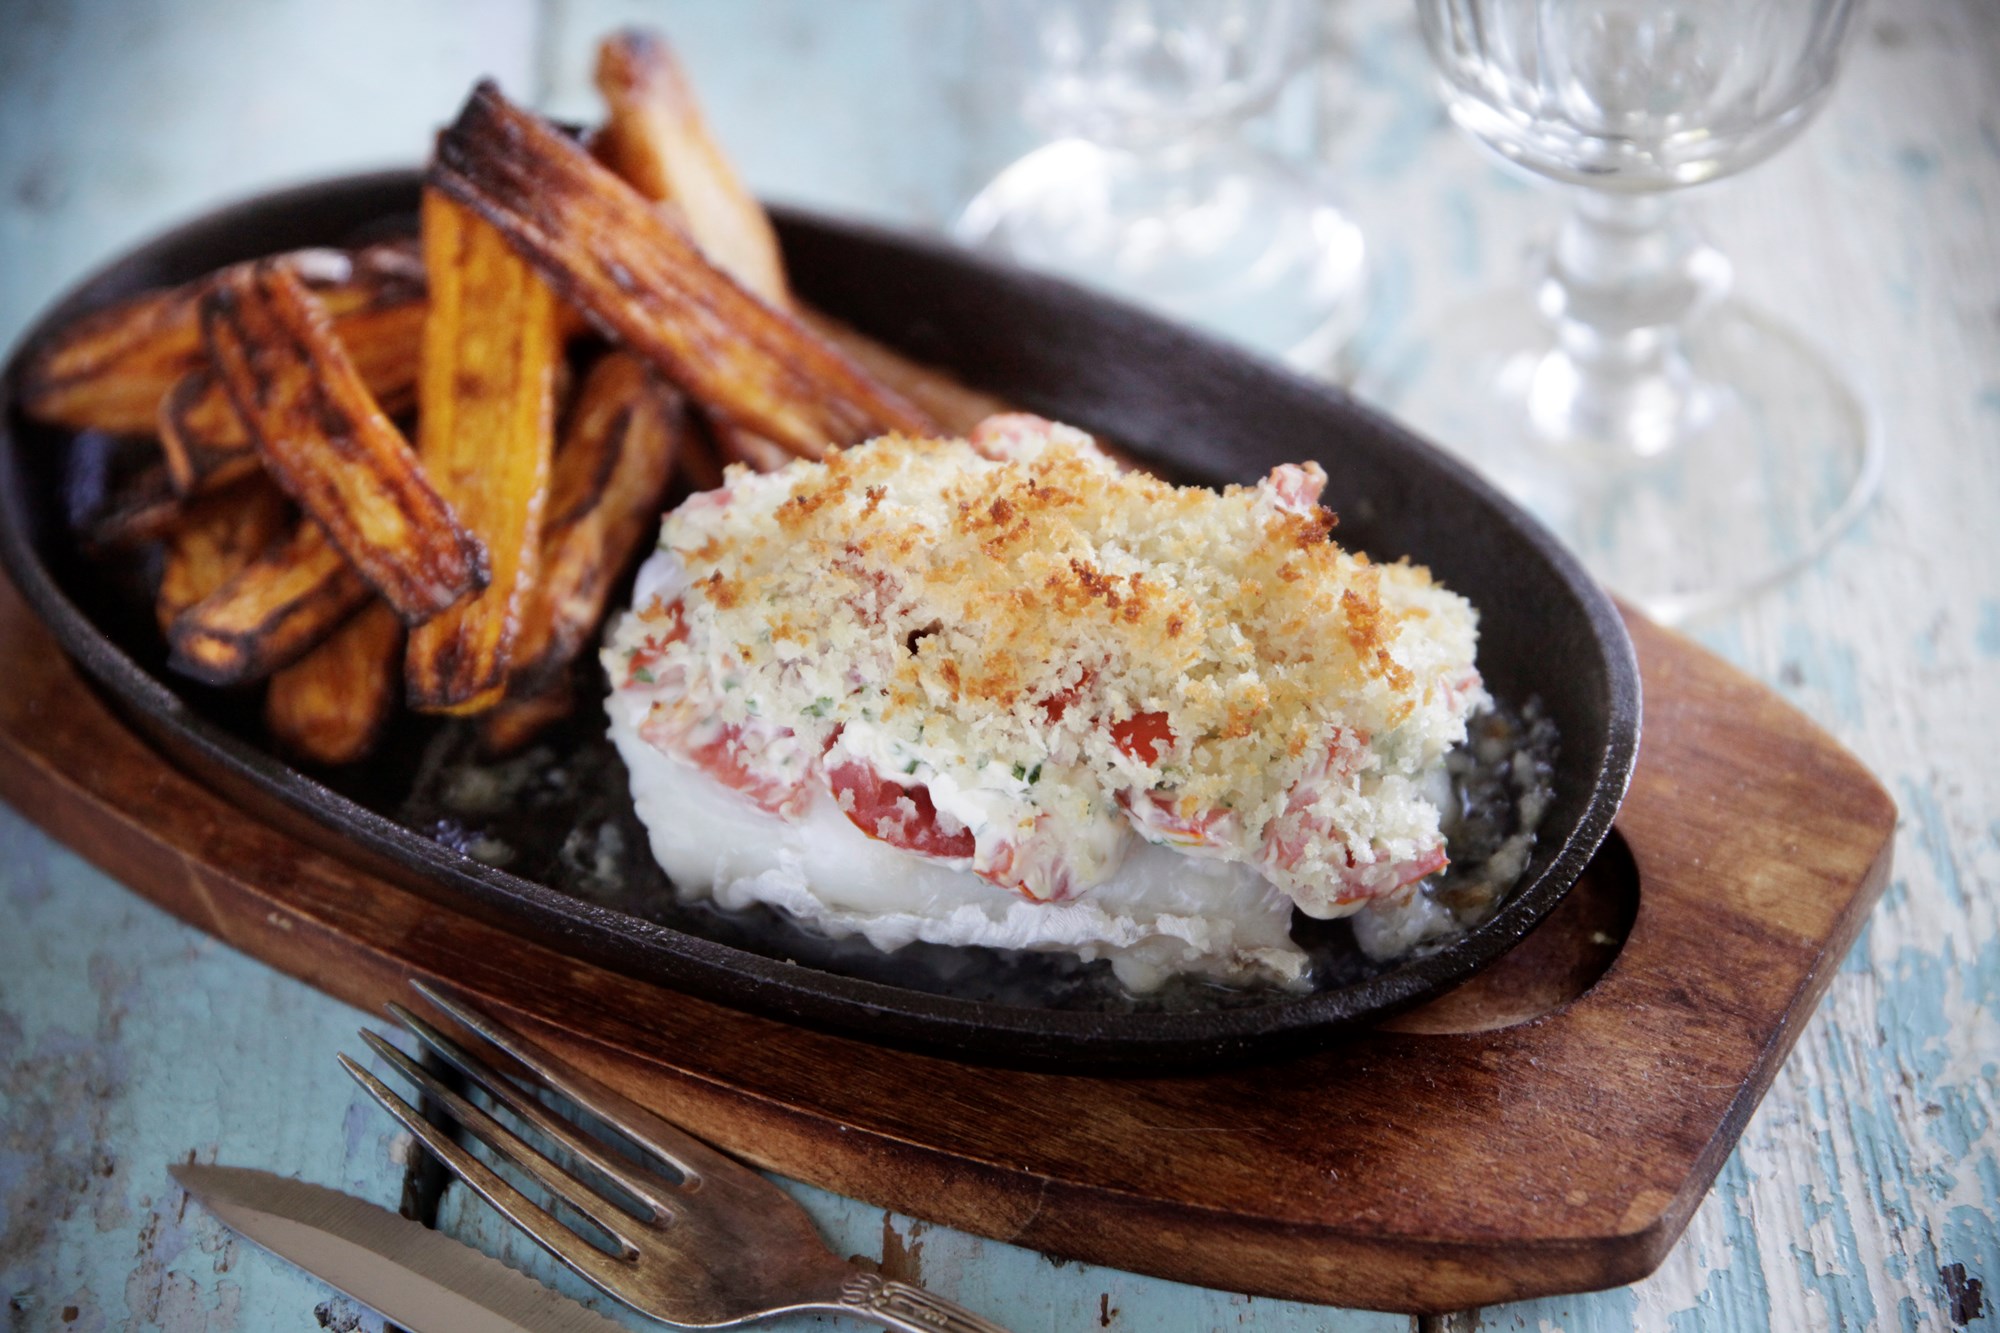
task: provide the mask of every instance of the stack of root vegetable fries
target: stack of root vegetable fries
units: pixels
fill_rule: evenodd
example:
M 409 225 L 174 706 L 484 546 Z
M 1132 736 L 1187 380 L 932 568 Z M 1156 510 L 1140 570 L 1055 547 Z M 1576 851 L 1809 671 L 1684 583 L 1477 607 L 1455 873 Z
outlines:
M 28 415 L 59 426 L 154 440 L 158 452 L 94 521 L 86 545 L 163 547 L 155 609 L 176 670 L 212 686 L 262 686 L 273 738 L 299 759 L 332 766 L 364 757 L 398 708 L 476 718 L 490 752 L 516 750 L 574 706 L 574 663 L 595 643 L 608 600 L 653 534 L 671 480 L 711 488 L 729 461 L 764 470 L 887 432 L 962 433 L 1001 404 L 799 305 L 790 294 L 773 226 L 712 139 L 672 50 L 657 35 L 631 29 L 601 43 L 597 76 L 608 118 L 582 141 L 481 84 L 436 143 L 414 240 L 273 254 L 82 316 L 34 348 L 21 390 Z

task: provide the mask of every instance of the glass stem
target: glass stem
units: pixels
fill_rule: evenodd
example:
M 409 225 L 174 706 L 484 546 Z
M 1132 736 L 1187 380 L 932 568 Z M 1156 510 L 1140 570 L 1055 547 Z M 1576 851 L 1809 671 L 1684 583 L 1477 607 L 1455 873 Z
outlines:
M 1728 286 L 1728 264 L 1685 220 L 1676 202 L 1665 194 L 1632 194 L 1580 188 L 1572 190 L 1572 207 L 1556 239 L 1538 290 L 1538 304 L 1554 330 L 1554 345 L 1534 367 L 1528 395 L 1529 414 L 1536 433 L 1551 446 L 1637 462 L 1660 453 L 1699 427 L 1711 412 L 1711 396 L 1691 371 L 1683 346 L 1684 326 Z

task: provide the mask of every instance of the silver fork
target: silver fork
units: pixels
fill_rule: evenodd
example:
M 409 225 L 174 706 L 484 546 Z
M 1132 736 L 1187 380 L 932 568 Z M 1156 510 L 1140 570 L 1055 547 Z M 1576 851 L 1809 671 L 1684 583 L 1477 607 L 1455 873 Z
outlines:
M 530 1145 L 490 1114 L 457 1094 L 375 1032 L 360 1033 L 367 1045 L 471 1133 L 610 1239 L 601 1247 L 531 1199 L 425 1118 L 393 1090 L 344 1054 L 339 1060 L 347 1072 L 452 1172 L 564 1264 L 611 1295 L 649 1316 L 689 1328 L 731 1327 L 786 1313 L 844 1314 L 904 1333 L 1007 1333 L 1000 1326 L 910 1284 L 884 1278 L 837 1257 L 823 1244 L 805 1211 L 778 1186 L 463 1004 L 418 981 L 414 987 L 432 1005 L 507 1057 L 505 1075 L 399 1003 L 386 1006 L 391 1016 L 438 1056 L 627 1196 L 621 1201 Z M 602 1120 L 679 1175 L 677 1179 L 640 1165 L 559 1115 L 523 1084 L 548 1088 Z

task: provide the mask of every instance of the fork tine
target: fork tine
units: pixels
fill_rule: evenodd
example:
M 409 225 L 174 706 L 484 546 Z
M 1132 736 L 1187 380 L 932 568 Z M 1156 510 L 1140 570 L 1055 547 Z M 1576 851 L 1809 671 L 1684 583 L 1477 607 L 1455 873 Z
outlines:
M 376 1033 L 364 1031 L 360 1034 L 369 1047 L 440 1105 L 465 1128 L 613 1238 L 628 1260 L 638 1255 L 636 1243 L 620 1227 L 618 1210 L 491 1116 L 457 1094 Z
M 348 1074 L 454 1174 L 557 1259 L 616 1298 L 625 1299 L 620 1290 L 628 1275 L 627 1265 L 596 1248 L 428 1122 L 400 1096 L 343 1053 L 337 1059 Z
M 385 1006 L 393 1018 L 450 1065 L 485 1090 L 542 1133 L 588 1163 L 654 1211 L 657 1220 L 670 1219 L 674 1211 L 666 1197 L 678 1184 L 617 1158 L 597 1142 L 519 1088 L 514 1082 L 402 1005 L 392 1001 Z
M 591 1112 L 686 1176 L 682 1189 L 697 1188 L 705 1170 L 727 1173 L 743 1171 L 740 1165 L 604 1085 L 486 1017 L 482 1013 L 421 979 L 412 981 L 413 988 L 449 1017 L 519 1062 L 550 1087 Z

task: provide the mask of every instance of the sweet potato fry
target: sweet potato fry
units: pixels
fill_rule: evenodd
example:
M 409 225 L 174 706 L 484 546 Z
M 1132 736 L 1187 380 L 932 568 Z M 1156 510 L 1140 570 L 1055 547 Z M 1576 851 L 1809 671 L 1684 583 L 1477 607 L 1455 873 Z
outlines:
M 566 670 L 554 682 L 539 693 L 517 698 L 510 697 L 477 718 L 480 747 L 489 757 L 504 757 L 525 747 L 550 727 L 574 713 L 576 698 L 569 674 Z
M 480 84 L 454 124 L 441 135 L 429 183 L 490 221 L 522 255 L 543 272 L 560 295 L 652 363 L 709 410 L 807 456 L 888 431 L 932 433 L 929 417 L 880 384 L 786 313 L 759 300 L 703 258 L 686 236 L 629 186 L 552 126 L 510 103 L 488 82 Z
M 284 529 L 287 507 L 283 495 L 265 479 L 258 477 L 188 503 L 181 519 L 166 536 L 161 579 L 154 606 L 163 633 L 169 630 L 181 613 L 221 588 L 272 543 Z
M 414 407 L 426 299 L 419 260 L 410 254 L 403 265 L 392 266 L 388 259 L 403 252 L 380 245 L 357 255 L 353 280 L 316 294 L 333 319 L 333 329 L 383 411 L 393 416 Z M 222 385 L 205 363 L 178 379 L 160 403 L 156 428 L 175 489 L 184 496 L 217 489 L 257 469 L 259 462 L 251 436 Z
M 309 653 L 271 677 L 265 703 L 267 726 L 283 748 L 311 762 L 330 766 L 355 762 L 369 753 L 396 706 L 405 629 L 392 608 L 377 598 Z
M 524 603 L 509 691 L 515 698 L 545 689 L 585 647 L 602 616 L 612 588 L 636 552 L 657 530 L 665 489 L 688 426 L 683 403 L 634 356 L 621 350 L 609 353 L 594 365 L 580 390 L 555 457 L 537 581 Z
M 796 313 L 811 328 L 878 379 L 930 414 L 947 434 L 963 436 L 987 416 L 1019 410 L 999 398 L 966 385 L 945 371 L 916 362 L 831 316 L 809 308 L 799 307 Z
M 267 471 L 325 530 L 330 541 L 409 623 L 426 620 L 485 583 L 485 552 L 426 478 L 414 453 L 376 403 L 332 331 L 330 320 L 294 275 L 283 265 L 264 263 L 221 275 L 200 306 L 204 334 L 215 371 L 253 437 Z
M 209 684 L 230 685 L 255 681 L 298 659 L 329 635 L 371 597 L 369 586 L 312 520 L 306 519 L 286 538 L 274 543 L 221 587 L 182 613 L 168 630 L 172 668 Z
M 484 590 L 417 629 L 410 638 L 405 669 L 406 694 L 413 708 L 464 714 L 490 706 L 503 696 L 527 590 L 534 580 L 553 448 L 554 383 L 562 349 L 557 337 L 557 306 L 551 289 L 485 220 L 434 190 L 426 190 L 422 207 L 423 238 L 432 296 L 425 330 L 418 438 L 422 464 L 468 528 L 479 536 L 490 556 L 490 580 Z
M 594 80 L 606 103 L 609 116 L 592 145 L 601 160 L 649 200 L 671 205 L 689 236 L 710 261 L 769 303 L 782 307 L 790 304 L 777 237 L 762 207 L 746 189 L 708 131 L 691 86 L 669 44 L 659 34 L 637 27 L 610 34 L 600 45 Z

